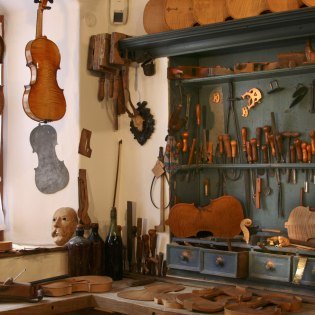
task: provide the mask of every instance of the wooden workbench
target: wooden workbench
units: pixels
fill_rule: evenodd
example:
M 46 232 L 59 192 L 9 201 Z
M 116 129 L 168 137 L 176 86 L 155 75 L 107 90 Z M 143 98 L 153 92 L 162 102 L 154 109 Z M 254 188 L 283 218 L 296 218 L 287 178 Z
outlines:
M 18 302 L 0 302 L 0 314 L 31 315 L 43 314 L 47 315 L 54 314 L 74 314 L 78 315 L 85 314 L 111 314 L 116 313 L 136 315 L 163 315 L 190 314 L 201 315 L 201 313 L 166 308 L 162 305 L 158 305 L 153 302 L 136 301 L 124 299 L 117 296 L 117 292 L 128 289 L 130 284 L 130 279 L 114 282 L 112 291 L 105 293 L 76 293 L 67 296 L 54 298 L 50 297 L 46 297 L 41 301 L 36 303 Z M 310 315 L 315 314 L 315 304 L 309 304 L 303 303 L 303 309 L 299 312 L 291 313 L 295 315 Z M 194 289 L 201 287 L 199 286 L 185 284 L 185 290 L 180 293 L 190 292 Z M 224 312 L 214 313 L 223 315 Z M 142 290 L 143 287 L 136 287 Z M 289 313 L 281 313 L 284 314 L 291 314 Z

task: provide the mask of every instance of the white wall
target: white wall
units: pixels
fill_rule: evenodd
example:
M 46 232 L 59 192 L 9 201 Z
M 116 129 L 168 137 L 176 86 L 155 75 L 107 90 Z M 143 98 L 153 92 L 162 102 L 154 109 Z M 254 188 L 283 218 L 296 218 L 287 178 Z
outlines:
M 30 72 L 26 65 L 24 54 L 26 43 L 34 38 L 37 6 L 32 1 L 0 0 L 0 10 L 5 16 L 5 40 L 6 44 L 5 65 L 5 99 L 4 154 L 4 203 L 7 220 L 6 239 L 18 243 L 41 245 L 53 243 L 50 234 L 52 214 L 60 207 L 69 206 L 77 210 L 78 204 L 77 177 L 79 168 L 87 169 L 89 197 L 89 214 L 92 220 L 100 223 L 100 233 L 104 238 L 109 222 L 109 212 L 112 205 L 116 168 L 118 141 L 123 138 L 121 165 L 116 206 L 118 210 L 118 223 L 124 225 L 127 200 L 135 201 L 137 216 L 145 219 L 145 232 L 159 223 L 159 211 L 150 203 L 149 190 L 153 174 L 151 170 L 156 162 L 159 146 L 165 146 L 164 140 L 167 128 L 168 89 L 166 76 L 167 60 L 162 58 L 156 62 L 157 72 L 154 77 L 145 77 L 142 72 L 142 68 L 138 68 L 138 91 L 134 89 L 135 67 L 130 69 L 130 89 L 133 102 L 146 100 L 156 121 L 155 132 L 144 146 L 139 145 L 129 130 L 129 118 L 125 115 L 119 119 L 119 131 L 113 131 L 109 109 L 110 103 L 97 101 L 98 80 L 86 70 L 86 62 L 89 37 L 93 34 L 116 31 L 132 35 L 143 35 L 142 16 L 146 0 L 129 0 L 130 8 L 128 23 L 124 26 L 113 26 L 108 24 L 108 0 L 57 0 L 52 5 L 52 9 L 44 14 L 44 34 L 56 43 L 61 53 L 61 68 L 58 72 L 58 84 L 63 88 L 67 103 L 67 111 L 64 118 L 50 124 L 57 130 L 58 142 L 56 149 L 59 159 L 64 161 L 70 173 L 70 181 L 66 188 L 52 195 L 42 194 L 35 186 L 34 169 L 37 165 L 37 155 L 33 153 L 29 141 L 30 133 L 38 124 L 26 116 L 23 110 L 21 100 L 25 86 L 30 80 Z M 80 134 L 82 127 L 92 131 L 91 145 L 93 152 L 90 159 L 77 153 Z M 165 233 L 159 237 L 159 250 L 164 250 L 169 235 Z M 155 197 L 158 204 L 159 195 L 157 190 Z

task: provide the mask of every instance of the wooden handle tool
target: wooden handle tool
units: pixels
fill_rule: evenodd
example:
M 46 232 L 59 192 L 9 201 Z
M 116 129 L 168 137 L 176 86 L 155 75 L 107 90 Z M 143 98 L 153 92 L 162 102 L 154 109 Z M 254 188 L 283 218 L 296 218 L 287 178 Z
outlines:
M 213 142 L 208 142 L 207 151 L 207 153 L 208 163 L 211 164 L 213 163 Z
M 246 144 L 247 140 L 247 131 L 246 127 L 244 127 L 241 129 L 242 141 L 242 148 L 243 152 L 247 152 L 247 148 Z
M 259 177 L 257 177 L 256 180 L 256 188 L 255 201 L 255 205 L 256 209 L 260 209 L 261 207 L 261 197 L 262 183 L 262 179 Z
M 267 163 L 265 164 L 269 163 L 268 154 L 268 150 L 267 145 L 262 145 L 261 147 L 262 153 L 263 163 Z
M 276 158 L 275 140 L 275 136 L 273 134 L 269 134 L 268 136 L 268 140 L 271 148 L 271 152 L 272 156 Z
M 228 134 L 224 134 L 223 137 L 224 148 L 226 153 L 227 158 L 230 160 L 232 159 L 232 153 L 230 139 L 230 135 Z
M 302 159 L 303 163 L 307 163 L 308 158 L 307 151 L 307 143 L 305 142 L 304 141 L 301 145 L 302 155 Z
M 248 163 L 252 163 L 253 161 L 252 149 L 251 145 L 249 141 L 246 141 L 246 147 L 247 157 Z
M 258 139 L 254 138 L 250 140 L 252 154 L 252 158 L 253 162 L 257 162 L 258 161 L 257 146 L 257 140 Z
M 188 151 L 188 136 L 189 136 L 188 132 L 183 132 L 182 135 L 182 152 L 185 153 Z
M 311 130 L 310 133 L 311 143 L 311 147 L 312 155 L 315 155 L 315 130 Z
M 298 138 L 294 140 L 294 143 L 296 151 L 298 161 L 302 162 L 303 160 L 303 156 L 301 147 L 301 143 L 302 143 L 300 139 Z
M 266 124 L 263 128 L 264 133 L 265 143 L 268 147 L 269 144 L 269 134 L 270 136 L 271 127 L 267 125 Z

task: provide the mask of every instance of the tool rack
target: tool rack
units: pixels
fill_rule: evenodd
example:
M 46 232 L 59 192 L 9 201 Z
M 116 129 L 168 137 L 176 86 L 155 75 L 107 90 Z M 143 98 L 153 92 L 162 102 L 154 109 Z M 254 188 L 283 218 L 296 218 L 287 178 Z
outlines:
M 304 51 L 307 39 L 315 40 L 315 8 L 304 8 L 296 11 L 268 14 L 252 18 L 224 22 L 206 26 L 126 39 L 120 42 L 121 51 L 138 61 L 148 58 L 169 56 L 169 67 L 184 66 L 214 67 L 218 65 L 231 69 L 235 64 L 243 62 L 274 62 L 279 53 Z M 178 104 L 183 104 L 182 116 L 187 105 L 186 95 L 190 94 L 190 121 L 188 131 L 188 144 L 197 136 L 201 142 L 202 125 L 196 130 L 196 117 L 194 106 L 198 103 L 202 106 L 206 106 L 206 127 L 214 137 L 212 141 L 216 143 L 218 134 L 226 133 L 227 115 L 230 104 L 228 100 L 229 87 L 232 83 L 234 91 L 234 107 L 240 128 L 246 127 L 249 132 L 248 139 L 255 137 L 255 128 L 271 124 L 270 112 L 274 112 L 278 131 L 297 131 L 301 133 L 301 140 L 309 142 L 309 131 L 315 129 L 314 122 L 315 114 L 310 113 L 311 91 L 293 108 L 289 108 L 295 88 L 301 83 L 310 88 L 315 75 L 315 64 L 308 64 L 303 66 L 245 73 L 237 73 L 200 78 L 169 80 L 170 99 L 169 104 L 170 115 Z M 181 156 L 179 165 L 171 174 L 171 188 L 172 205 L 176 201 L 205 205 L 215 198 L 219 197 L 218 185 L 221 173 L 233 171 L 242 173 L 240 177 L 234 181 L 227 178 L 224 192 L 234 196 L 242 202 L 245 216 L 261 227 L 276 228 L 285 231 L 284 225 L 291 210 L 300 204 L 300 188 L 303 187 L 306 173 L 315 170 L 315 163 L 282 163 L 272 160 L 267 164 L 259 163 L 248 164 L 247 161 L 237 159 L 234 163 L 194 163 L 187 166 L 187 156 Z M 228 245 L 226 241 L 213 238 L 201 239 L 197 238 L 181 239 L 172 237 L 172 242 L 168 247 L 168 264 L 172 275 L 186 276 L 207 279 L 212 277 L 237 278 L 270 281 L 291 286 L 300 256 L 308 257 L 302 281 L 298 285 L 315 286 L 315 251 L 291 248 L 266 247 L 262 250 L 259 246 L 246 244 L 237 239 L 231 243 L 233 251 L 227 251 Z M 277 200 L 277 185 L 275 177 L 269 178 L 273 194 L 262 198 L 261 208 L 257 210 L 251 201 L 245 200 L 244 187 L 244 173 L 256 173 L 259 169 L 264 171 L 263 180 L 269 170 L 278 170 L 281 177 L 282 189 L 283 215 L 279 215 Z M 263 95 L 262 102 L 252 109 L 247 118 L 242 117 L 241 107 L 245 105 L 240 96 L 253 87 L 259 88 Z M 286 183 L 285 169 L 297 169 L 298 177 L 296 184 Z M 315 195 L 315 186 L 313 182 L 303 202 L 307 205 L 314 205 Z M 271 81 L 276 79 L 284 90 L 268 95 Z M 222 98 L 219 104 L 211 103 L 210 97 L 214 91 L 220 91 Z M 237 138 L 235 126 L 231 126 L 229 132 L 232 140 Z M 177 140 L 181 137 L 184 128 L 173 135 Z M 204 187 L 205 181 L 211 183 L 206 194 Z M 184 178 L 190 172 L 189 181 Z M 243 265 L 240 270 L 239 264 Z

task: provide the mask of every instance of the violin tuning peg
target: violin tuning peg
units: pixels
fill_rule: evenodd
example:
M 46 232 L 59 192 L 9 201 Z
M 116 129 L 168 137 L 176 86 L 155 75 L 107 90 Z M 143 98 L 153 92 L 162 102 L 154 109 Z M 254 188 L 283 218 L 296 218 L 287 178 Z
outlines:
M 34 0 L 34 3 L 41 3 L 41 1 L 39 0 Z
M 49 6 L 45 6 L 44 9 L 46 10 L 50 10 L 52 8 Z
M 47 0 L 51 3 L 53 3 L 55 1 L 53 0 Z

